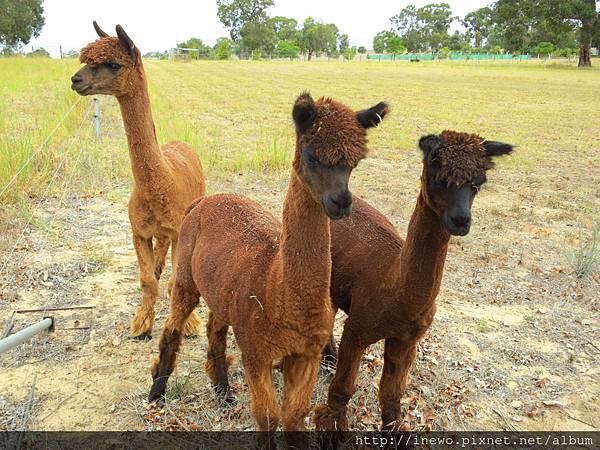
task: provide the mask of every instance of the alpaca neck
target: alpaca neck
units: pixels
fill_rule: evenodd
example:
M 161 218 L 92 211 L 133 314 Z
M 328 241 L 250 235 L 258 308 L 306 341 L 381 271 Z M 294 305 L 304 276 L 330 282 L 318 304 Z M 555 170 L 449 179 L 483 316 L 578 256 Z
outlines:
M 450 236 L 439 217 L 426 203 L 422 193 L 420 192 L 416 206 L 410 221 L 405 242 L 399 256 L 400 274 L 394 289 L 396 293 L 402 293 L 398 300 L 422 311 L 433 305 L 440 288 Z
M 281 235 L 280 255 L 282 267 L 283 288 L 298 302 L 298 306 L 305 307 L 316 306 L 321 307 L 329 302 L 329 290 L 331 274 L 331 258 L 330 247 L 331 243 L 329 219 L 324 212 L 321 205 L 316 201 L 293 169 L 283 208 L 283 221 Z
M 120 106 L 127 138 L 133 175 L 136 186 L 143 188 L 145 186 L 151 187 L 156 180 L 163 180 L 166 175 L 163 156 L 159 145 L 156 136 L 151 107 L 145 77 L 142 70 L 140 86 L 133 94 L 117 97 Z

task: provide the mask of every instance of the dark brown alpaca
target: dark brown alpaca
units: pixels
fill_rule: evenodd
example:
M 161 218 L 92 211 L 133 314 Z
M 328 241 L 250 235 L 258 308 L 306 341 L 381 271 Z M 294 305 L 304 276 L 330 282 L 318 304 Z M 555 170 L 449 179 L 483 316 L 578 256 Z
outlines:
M 86 65 L 72 77 L 72 88 L 82 95 L 103 94 L 115 96 L 119 102 L 128 141 L 134 184 L 129 203 L 129 216 L 133 234 L 133 240 L 139 265 L 142 294 L 142 303 L 132 322 L 131 331 L 133 336 L 143 337 L 150 336 L 155 317 L 154 306 L 158 296 L 158 281 L 165 264 L 166 255 L 171 244 L 172 267 L 175 273 L 178 236 L 185 209 L 193 200 L 204 195 L 205 185 L 201 163 L 194 150 L 183 142 L 173 141 L 160 147 L 157 141 L 145 75 L 140 52 L 119 24 L 116 28 L 118 37 L 110 37 L 94 23 L 94 27 L 100 38 L 83 48 L 79 60 Z M 187 324 L 185 332 L 188 336 L 199 334 L 200 322 L 195 311 Z M 169 281 L 168 291 L 171 291 L 173 276 Z
M 405 243 L 400 237 L 394 227 L 381 213 L 359 198 L 355 198 L 352 217 L 332 224 L 332 277 L 331 294 L 334 308 L 340 308 L 348 314 L 340 344 L 336 373 L 330 386 L 327 404 L 315 408 L 315 425 L 320 430 L 347 430 L 346 407 L 355 390 L 355 382 L 362 355 L 368 346 L 385 338 L 384 366 L 379 391 L 383 427 L 392 428 L 400 417 L 400 399 L 407 385 L 409 369 L 416 355 L 417 344 L 432 323 L 436 307 L 435 300 L 440 288 L 450 235 L 464 236 L 469 232 L 471 221 L 471 206 L 477 192 L 486 180 L 486 171 L 493 167 L 492 157 L 511 153 L 512 145 L 487 141 L 477 135 L 445 131 L 440 136 L 431 135 L 421 138 L 419 145 L 423 153 L 423 170 L 421 178 L 421 190 L 409 225 Z
M 208 347 L 206 369 L 218 394 L 227 395 L 229 391 L 225 350 L 228 327 L 232 327 L 240 350 L 258 429 L 262 431 L 274 431 L 278 426 L 280 411 L 272 381 L 272 363 L 283 357 L 284 393 L 282 412 L 284 430 L 305 430 L 304 423 L 323 348 L 332 330 L 333 316 L 329 293 L 331 272 L 330 235 L 329 219 L 340 219 L 350 214 L 352 197 L 348 189 L 349 176 L 356 165 L 367 153 L 366 128 L 377 125 L 388 110 L 384 103 L 357 113 L 340 103 L 330 99 L 313 100 L 309 94 L 302 94 L 292 110 L 297 132 L 296 147 L 288 188 L 283 207 L 283 226 L 257 203 L 237 195 L 221 194 L 202 199 L 185 217 L 181 231 L 179 264 L 173 293 L 171 311 L 159 344 L 160 354 L 152 369 L 154 382 L 149 396 L 150 402 L 164 395 L 167 380 L 174 368 L 184 323 L 202 295 L 210 309 L 207 327 Z

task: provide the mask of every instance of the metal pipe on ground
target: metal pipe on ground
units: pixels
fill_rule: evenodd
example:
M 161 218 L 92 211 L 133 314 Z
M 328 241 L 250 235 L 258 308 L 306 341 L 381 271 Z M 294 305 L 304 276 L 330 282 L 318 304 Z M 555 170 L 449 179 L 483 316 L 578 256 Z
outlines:
M 51 329 L 53 325 L 53 318 L 47 317 L 41 321 L 5 338 L 0 340 L 0 354 L 4 353 L 28 340 L 37 334 L 47 329 Z

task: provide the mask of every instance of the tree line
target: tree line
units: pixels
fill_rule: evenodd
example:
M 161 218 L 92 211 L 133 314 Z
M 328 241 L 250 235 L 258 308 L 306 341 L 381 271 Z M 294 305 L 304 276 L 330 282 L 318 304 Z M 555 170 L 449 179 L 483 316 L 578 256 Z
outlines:
M 579 66 L 591 66 L 590 50 L 593 45 L 600 46 L 600 17 L 597 0 L 499 0 L 494 3 L 466 14 L 464 18 L 453 16 L 449 3 L 432 3 L 419 8 L 409 5 L 390 18 L 390 29 L 379 32 L 373 39 L 374 52 L 396 54 L 410 52 L 432 52 L 447 53 L 451 51 L 529 54 L 569 56 L 579 53 Z M 457 31 L 450 33 L 450 26 L 457 21 L 464 27 L 464 32 Z
M 211 56 L 222 60 L 233 54 L 243 57 L 259 58 L 265 55 L 294 59 L 302 53 L 310 60 L 315 56 L 326 55 L 332 57 L 343 56 L 348 59 L 353 59 L 357 52 L 366 53 L 366 48 L 351 46 L 348 34 L 342 34 L 334 23 L 324 23 L 310 16 L 300 25 L 296 19 L 282 16 L 269 17 L 268 10 L 275 5 L 273 0 L 217 0 L 217 16 L 229 32 L 229 37 L 219 39 L 212 49 L 196 37 L 178 44 L 178 48 L 192 48 L 200 50 L 197 54 Z
M 599 0 L 498 0 L 490 5 L 466 14 L 463 18 L 454 16 L 448 3 L 431 3 L 419 8 L 409 4 L 390 19 L 390 28 L 377 33 L 372 40 L 373 50 L 378 53 L 431 52 L 446 54 L 452 51 L 550 55 L 567 56 L 579 54 L 579 66 L 591 66 L 591 47 L 600 45 L 600 14 L 598 10 Z M 367 53 L 366 47 L 351 46 L 349 36 L 341 32 L 334 23 L 325 23 L 309 16 L 301 25 L 293 18 L 269 15 L 269 9 L 274 6 L 274 0 L 216 0 L 218 18 L 229 32 L 229 36 L 218 39 L 214 46 L 207 45 L 198 37 L 179 43 L 176 47 L 196 49 L 193 55 L 227 59 L 233 54 L 258 58 L 264 55 L 295 59 L 302 53 L 310 59 L 320 55 L 353 59 L 357 53 Z M 39 34 L 44 23 L 42 0 L 0 0 L 0 48 L 3 54 L 9 54 Z M 449 32 L 453 23 L 459 23 L 464 31 Z M 167 57 L 168 53 L 150 52 L 150 56 Z

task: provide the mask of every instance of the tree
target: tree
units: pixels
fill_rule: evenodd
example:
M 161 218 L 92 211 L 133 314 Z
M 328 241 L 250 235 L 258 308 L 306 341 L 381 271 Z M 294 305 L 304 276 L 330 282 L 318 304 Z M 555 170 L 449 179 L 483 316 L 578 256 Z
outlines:
M 64 53 L 63 52 L 63 57 L 67 59 L 79 59 L 79 52 L 75 50 L 71 50 Z M 146 56 L 145 54 L 144 56 Z
M 448 36 L 444 42 L 444 46 L 454 51 L 460 51 L 464 49 L 469 49 L 469 45 L 466 39 L 466 37 L 461 34 L 456 30 L 452 35 Z
M 261 23 L 249 22 L 244 25 L 240 31 L 241 38 L 244 50 L 248 52 L 254 52 L 258 50 L 266 52 L 271 52 L 275 48 L 276 42 L 276 35 L 274 30 L 265 22 Z
M 386 52 L 392 54 L 395 59 L 395 55 L 401 54 L 405 52 L 406 48 L 403 43 L 402 39 L 398 36 L 394 35 L 389 38 L 386 43 Z
M 190 55 L 192 58 L 197 59 L 201 56 L 208 56 L 210 53 L 210 46 L 204 44 L 202 40 L 199 38 L 192 37 L 186 41 L 177 44 L 176 47 L 178 48 L 195 49 L 199 50 L 196 52 L 192 52 Z
M 32 37 L 38 37 L 45 22 L 43 14 L 42 0 L 0 0 L 0 46 L 14 48 L 29 43 Z
M 407 47 L 410 52 L 420 51 L 422 48 L 422 40 L 420 34 L 420 28 L 417 8 L 413 5 L 409 5 L 400 11 L 400 13 L 390 19 L 393 28 L 397 31 L 399 35 L 403 37 Z
M 536 46 L 531 49 L 531 53 L 539 55 L 546 57 L 551 54 L 555 51 L 555 48 L 553 44 L 549 42 L 541 42 Z
M 40 47 L 27 54 L 28 57 L 38 57 L 49 58 L 50 56 L 49 52 L 44 48 Z
M 357 51 L 358 51 L 359 54 L 363 54 L 367 53 L 367 49 L 363 46 L 359 46 Z
M 313 17 L 308 17 L 304 22 L 303 27 L 300 32 L 300 49 L 308 55 L 309 62 L 314 54 L 318 55 L 324 53 L 331 56 L 337 54 L 337 46 L 338 28 L 333 24 L 325 24 L 315 21 Z
M 388 40 L 397 36 L 394 32 L 390 31 L 382 31 L 377 33 L 373 40 L 373 50 L 377 53 L 383 53 L 386 51 Z
M 597 7 L 598 1 L 594 0 L 497 0 L 492 11 L 492 18 L 494 25 L 489 41 L 493 44 L 502 46 L 512 52 L 520 52 L 528 50 L 533 42 L 550 42 L 556 47 L 569 48 L 574 45 L 573 39 L 576 35 L 580 49 L 579 66 L 591 66 L 590 49 L 595 36 L 600 37 L 600 14 Z
M 345 49 L 342 53 L 343 56 L 345 60 L 352 60 L 356 57 L 357 51 L 357 49 L 354 45 L 353 47 L 349 47 Z
M 240 39 L 241 31 L 245 24 L 250 23 L 264 23 L 268 20 L 267 9 L 275 4 L 273 0 L 216 0 L 217 8 L 217 17 L 230 32 L 231 39 L 235 41 Z
M 449 4 L 445 3 L 432 3 L 417 9 L 414 5 L 409 5 L 401 10 L 400 13 L 392 17 L 390 21 L 400 37 L 401 37 L 409 51 L 418 51 L 426 49 L 436 50 L 440 48 L 448 37 L 448 30 L 451 24 L 455 19 L 452 14 Z
M 273 30 L 276 36 L 278 41 L 297 42 L 299 38 L 299 32 L 297 28 L 298 24 L 295 19 L 281 16 L 277 16 L 272 18 L 268 19 L 268 24 Z
M 532 32 L 535 28 L 539 12 L 539 2 L 544 0 L 497 0 L 492 11 L 491 17 L 495 28 L 495 39 L 487 43 L 491 46 L 500 46 L 511 52 L 524 52 L 530 47 Z
M 347 34 L 343 34 L 338 37 L 339 50 L 340 54 L 344 55 L 344 52 L 350 48 L 349 38 Z
M 227 38 L 223 37 L 218 39 L 216 43 L 214 48 L 215 54 L 215 58 L 221 60 L 225 60 L 231 58 L 231 41 Z
M 477 49 L 478 48 L 483 47 L 483 44 L 487 39 L 490 33 L 492 25 L 492 9 L 489 7 L 484 7 L 467 14 L 461 22 L 467 31 L 467 35 Z
M 278 42 L 277 47 L 277 52 L 278 56 L 282 58 L 286 58 L 295 59 L 299 57 L 299 53 L 300 49 L 297 45 L 289 41 L 283 40 Z
M 556 26 L 565 25 L 575 28 L 578 32 L 580 52 L 578 66 L 581 67 L 591 67 L 591 58 L 590 51 L 593 38 L 600 36 L 600 14 L 597 7 L 598 1 L 594 0 L 544 0 L 540 6 L 543 17 L 547 19 Z

